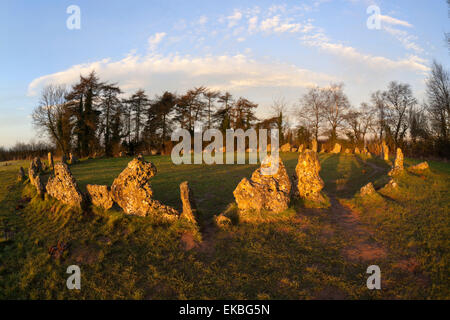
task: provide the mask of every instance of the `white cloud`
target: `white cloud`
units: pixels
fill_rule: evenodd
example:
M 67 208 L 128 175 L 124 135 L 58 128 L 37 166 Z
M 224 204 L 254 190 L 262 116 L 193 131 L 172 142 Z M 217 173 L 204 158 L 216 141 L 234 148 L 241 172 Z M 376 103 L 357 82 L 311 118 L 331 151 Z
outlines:
M 235 10 L 233 15 L 227 17 L 228 22 L 228 26 L 229 28 L 233 27 L 241 20 L 243 15 L 242 14 L 239 10 Z
M 253 60 L 242 54 L 231 56 L 227 55 L 195 57 L 176 55 L 163 56 L 159 55 L 150 55 L 142 57 L 135 54 L 131 54 L 124 59 L 117 61 L 106 59 L 91 63 L 75 65 L 64 71 L 43 76 L 33 80 L 28 86 L 28 94 L 32 96 L 37 94 L 41 88 L 50 83 L 59 84 L 74 84 L 79 78 L 80 74 L 86 74 L 93 70 L 97 72 L 101 78 L 113 82 L 117 82 L 127 93 L 140 88 L 147 88 L 151 92 L 167 90 L 184 90 L 197 85 L 204 85 L 219 90 L 244 90 L 250 88 L 260 88 L 264 87 L 279 88 L 287 87 L 294 88 L 322 85 L 336 80 L 333 76 L 300 68 L 292 65 L 270 62 L 260 62 Z
M 249 24 L 248 31 L 251 33 L 257 30 L 258 26 L 258 17 L 256 16 L 252 16 L 248 21 L 248 26 Z
M 341 44 L 328 42 L 323 40 L 308 40 L 304 41 L 305 45 L 317 47 L 327 52 L 338 56 L 354 64 L 362 65 L 378 72 L 395 69 L 400 69 L 418 72 L 427 72 L 429 69 L 426 64 L 426 60 L 414 55 L 411 55 L 402 59 L 394 60 L 381 56 L 376 56 L 359 52 L 358 50 L 350 46 L 345 46 Z
M 207 23 L 208 22 L 208 18 L 207 17 L 203 15 L 203 16 L 200 17 L 198 21 L 199 26 L 200 25 L 203 25 Z
M 415 42 L 419 39 L 416 36 L 412 35 L 405 31 L 390 27 L 386 26 L 383 26 L 383 30 L 385 31 L 396 38 L 406 49 L 415 51 L 417 53 L 423 53 L 424 49 L 419 45 Z
M 391 25 L 398 25 L 411 28 L 413 25 L 406 21 L 398 19 L 385 15 L 379 15 L 380 21 Z
M 158 46 L 159 44 L 163 39 L 166 35 L 166 33 L 165 32 L 161 32 L 155 34 L 150 37 L 149 36 L 148 43 L 149 49 L 150 51 L 154 51 Z

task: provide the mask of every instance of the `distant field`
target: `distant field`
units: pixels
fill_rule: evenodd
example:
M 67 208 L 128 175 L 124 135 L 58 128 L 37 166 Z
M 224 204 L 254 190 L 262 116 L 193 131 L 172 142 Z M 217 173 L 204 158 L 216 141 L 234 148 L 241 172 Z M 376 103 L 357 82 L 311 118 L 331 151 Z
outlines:
M 328 209 L 306 208 L 295 201 L 286 212 L 276 216 L 266 214 L 261 222 L 242 222 L 223 230 L 212 225 L 213 216 L 225 210 L 234 200 L 232 192 L 243 177 L 249 177 L 258 165 L 173 165 L 169 156 L 145 157 L 156 165 L 158 173 L 151 181 L 156 199 L 180 209 L 179 183 L 189 181 L 201 212 L 198 229 L 178 224 L 171 225 L 156 223 L 149 218 L 129 216 L 116 209 L 107 212 L 94 208 L 92 212 L 80 212 L 67 207 L 48 197 L 40 200 L 29 185 L 18 183 L 16 177 L 20 166 L 28 167 L 28 162 L 0 163 L 0 237 L 5 227 L 10 233 L 10 239 L 0 238 L 0 298 L 41 299 L 340 299 L 419 299 L 428 298 L 449 299 L 450 197 L 450 164 L 441 162 L 430 162 L 431 172 L 420 174 L 405 173 L 397 178 L 398 189 L 383 188 L 388 179 L 389 165 L 380 160 L 351 155 L 320 154 L 321 175 L 325 182 L 325 192 L 331 201 Z M 87 184 L 111 184 L 132 158 L 85 160 L 70 168 L 83 190 Z M 66 267 L 72 264 L 80 265 L 82 270 L 82 291 L 66 290 Z M 377 264 L 382 270 L 382 291 L 371 291 L 366 288 L 367 266 Z M 70 247 L 59 260 L 51 258 L 47 250 L 59 240 L 69 243 Z M 364 199 L 357 197 L 358 190 L 370 180 L 379 189 L 378 195 Z M 289 174 L 294 174 L 298 153 L 285 153 L 282 157 Z M 420 161 L 412 159 L 406 159 L 406 166 Z M 29 196 L 32 202 L 21 201 Z

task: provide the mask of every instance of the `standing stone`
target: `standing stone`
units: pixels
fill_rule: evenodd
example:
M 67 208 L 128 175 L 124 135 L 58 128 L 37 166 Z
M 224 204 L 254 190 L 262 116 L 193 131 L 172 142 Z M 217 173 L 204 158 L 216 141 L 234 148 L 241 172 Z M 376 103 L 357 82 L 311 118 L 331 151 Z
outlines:
M 78 163 L 78 159 L 77 156 L 71 153 L 70 154 L 70 164 L 73 165 L 77 163 Z
M 36 157 L 34 158 L 33 159 L 31 165 L 36 171 L 38 173 L 42 172 L 43 170 L 42 162 L 41 162 L 40 158 Z
M 281 152 L 289 152 L 291 151 L 291 147 L 290 143 L 285 143 L 287 144 L 282 145 L 280 149 Z
M 180 195 L 183 207 L 182 213 L 181 216 L 192 222 L 196 221 L 195 217 L 196 213 L 196 205 L 194 199 L 193 193 L 187 181 L 185 181 L 180 184 Z
M 375 190 L 373 185 L 372 182 L 369 182 L 367 185 L 363 186 L 360 190 L 360 196 L 362 196 L 362 197 L 376 193 L 376 190 Z
M 402 170 L 403 170 L 403 163 L 404 157 L 401 148 L 397 148 L 396 155 L 395 163 L 394 164 L 394 168 L 398 168 Z
M 354 153 L 356 154 L 360 154 L 360 149 L 357 147 L 355 147 Z
M 410 167 L 407 169 L 414 172 L 418 172 L 422 171 L 430 169 L 429 168 L 429 166 L 427 162 L 423 162 L 416 165 Z
M 318 148 L 318 144 L 316 139 L 313 139 L 312 142 L 312 151 L 316 152 L 317 154 Z
M 385 142 L 384 140 L 382 143 L 382 151 L 383 157 L 385 161 L 389 161 L 389 148 Z
M 334 147 L 334 148 L 331 153 L 335 153 L 336 154 L 341 152 L 341 148 L 342 148 L 340 144 L 338 143 L 336 143 Z
M 49 195 L 61 201 L 66 204 L 77 207 L 81 207 L 84 203 L 84 198 L 82 194 L 74 177 L 73 177 L 67 164 L 63 163 L 56 163 L 54 170 L 54 176 L 50 177 L 48 181 L 46 189 Z
M 152 214 L 164 216 L 166 218 L 173 219 L 178 218 L 179 214 L 176 210 L 168 206 L 163 205 L 159 201 L 152 199 L 153 192 L 150 183 L 150 178 L 154 176 L 157 171 L 155 166 L 151 162 L 147 162 L 136 158 L 131 161 L 118 177 L 114 181 L 111 187 L 111 193 L 114 201 L 128 214 L 143 216 L 151 215 Z
M 20 167 L 18 177 L 19 180 L 22 181 L 26 180 L 26 177 L 25 172 L 23 168 L 24 167 Z
M 39 195 L 42 195 L 45 190 L 45 186 L 44 186 L 40 177 L 40 173 L 43 171 L 42 166 L 40 159 L 36 157 L 32 161 L 29 168 L 28 173 L 30 182 L 36 189 Z
M 397 148 L 395 162 L 394 161 L 394 166 L 390 172 L 387 174 L 390 176 L 400 173 L 404 169 L 403 164 L 403 159 L 404 159 L 402 151 L 400 148 Z
M 48 155 L 48 160 L 49 166 L 53 171 L 54 167 L 54 161 L 53 156 L 51 152 L 49 152 Z
M 311 150 L 304 150 L 306 151 L 299 155 L 298 162 L 295 170 L 294 179 L 295 186 L 296 190 L 295 191 L 301 198 L 315 201 L 319 201 L 323 199 L 321 192 L 325 184 L 319 174 L 321 168 L 319 160 L 317 153 Z
M 88 184 L 86 187 L 88 196 L 93 205 L 108 210 L 112 207 L 114 202 L 113 201 L 110 189 L 108 186 L 104 185 L 92 185 Z
M 281 158 L 273 156 L 268 156 L 262 163 L 260 167 L 251 176 L 250 180 L 244 177 L 233 192 L 237 205 L 240 210 L 266 210 L 271 212 L 278 213 L 288 209 L 290 200 L 291 184 L 290 180 Z M 269 168 L 274 168 L 277 161 L 278 163 L 278 168 L 277 172 L 271 173 Z

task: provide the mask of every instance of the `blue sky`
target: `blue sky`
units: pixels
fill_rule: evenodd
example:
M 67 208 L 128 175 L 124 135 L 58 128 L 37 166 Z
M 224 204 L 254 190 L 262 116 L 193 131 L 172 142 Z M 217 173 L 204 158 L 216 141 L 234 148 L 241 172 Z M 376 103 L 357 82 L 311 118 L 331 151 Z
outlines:
M 194 86 L 204 85 L 221 90 L 227 90 L 236 96 L 245 96 L 260 104 L 258 115 L 262 117 L 269 113 L 271 101 L 283 97 L 292 108 L 308 87 L 316 85 L 325 86 L 333 82 L 345 82 L 345 90 L 354 106 L 368 100 L 372 91 L 385 88 L 390 80 L 410 83 L 419 102 L 424 96 L 424 80 L 430 64 L 434 58 L 449 68 L 449 52 L 444 42 L 444 32 L 450 31 L 446 0 L 364 1 L 360 0 L 252 1 L 114 1 L 65 1 L 43 0 L 38 1 L 2 0 L 0 4 L 0 68 L 0 145 L 9 146 L 19 141 L 38 140 L 30 118 L 33 108 L 38 104 L 40 89 L 50 83 L 73 84 L 80 75 L 95 69 L 103 80 L 118 82 L 127 93 L 143 87 L 152 96 L 167 89 L 181 92 Z M 69 15 L 65 10 L 71 5 L 78 5 L 81 11 L 81 30 L 70 30 L 65 26 Z M 367 7 L 377 5 L 380 10 L 381 29 L 375 30 L 367 28 Z

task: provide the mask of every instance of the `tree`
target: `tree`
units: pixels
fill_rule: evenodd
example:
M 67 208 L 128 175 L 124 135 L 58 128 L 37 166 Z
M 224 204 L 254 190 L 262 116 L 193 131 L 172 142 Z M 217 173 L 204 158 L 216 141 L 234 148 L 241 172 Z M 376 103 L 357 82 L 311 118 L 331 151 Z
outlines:
M 126 102 L 130 107 L 131 114 L 130 121 L 134 122 L 134 142 L 137 144 L 141 142 L 141 131 L 143 127 L 143 113 L 150 104 L 150 100 L 144 90 L 140 89 L 133 94 Z
M 276 119 L 275 122 L 276 130 L 278 128 L 280 145 L 284 144 L 285 140 L 284 134 L 288 127 L 289 127 L 288 122 L 286 117 L 285 117 L 287 113 L 287 105 L 284 99 L 285 98 L 278 98 L 273 101 L 271 108 L 273 110 L 274 118 Z
M 427 101 L 424 105 L 430 116 L 433 130 L 440 139 L 447 141 L 449 137 L 450 115 L 450 75 L 449 71 L 444 69 L 442 65 L 434 61 L 429 75 L 426 81 L 426 91 Z
M 322 123 L 323 119 L 323 110 L 326 104 L 326 96 L 321 88 L 315 87 L 309 90 L 306 94 L 304 94 L 300 101 L 300 108 L 297 113 L 298 118 L 303 122 L 307 122 L 302 126 L 307 126 L 311 128 L 314 136 L 315 140 L 318 140 L 320 127 Z
M 146 138 L 150 140 L 151 144 L 154 145 L 152 140 L 157 139 L 159 140 L 159 147 L 164 149 L 165 145 L 165 141 L 169 140 L 170 135 L 171 131 L 172 119 L 170 116 L 172 112 L 173 112 L 177 102 L 177 96 L 174 94 L 167 91 L 161 96 L 156 97 L 155 101 L 151 104 L 148 110 L 147 121 L 145 131 Z
M 338 135 L 338 130 L 344 122 L 346 113 L 350 106 L 349 102 L 347 97 L 343 91 L 343 84 L 333 84 L 328 88 L 324 89 L 324 93 L 326 97 L 326 102 L 323 108 L 323 112 L 322 112 L 324 119 L 328 124 L 329 130 L 328 130 L 331 142 L 333 142 L 337 139 Z
M 99 140 L 97 136 L 97 132 L 100 112 L 97 109 L 98 98 L 104 85 L 104 84 L 100 82 L 94 70 L 86 77 L 80 76 L 80 81 L 72 87 L 72 90 L 67 94 L 66 99 L 71 101 L 72 108 L 72 112 L 75 117 L 75 121 L 74 132 L 77 138 L 77 147 L 76 149 L 79 156 L 86 156 L 99 146 Z
M 417 102 L 413 96 L 411 88 L 409 84 L 404 84 L 393 81 L 388 84 L 388 90 L 383 92 L 383 100 L 388 112 L 387 123 L 389 127 L 389 131 L 395 144 L 395 148 L 397 148 L 403 140 L 407 131 L 409 123 L 408 122 L 408 115 Z
M 385 134 L 385 130 L 387 125 L 386 122 L 387 113 L 386 106 L 384 102 L 383 95 L 382 91 L 377 91 L 371 94 L 371 98 L 373 114 L 375 114 L 374 125 L 372 128 L 376 135 L 379 139 L 381 142 L 383 138 L 383 134 Z
M 217 91 L 207 90 L 203 92 L 203 94 L 207 100 L 208 108 L 207 112 L 208 116 L 208 129 L 211 129 L 212 127 L 212 123 L 211 118 L 213 110 L 215 109 L 214 104 L 215 99 L 219 98 L 220 92 Z
M 112 133 L 111 131 L 113 115 L 116 115 L 114 118 L 115 123 L 114 124 L 115 135 L 117 135 L 117 129 L 121 125 L 116 121 L 120 121 L 120 117 L 117 117 L 117 112 L 120 107 L 121 102 L 118 95 L 122 93 L 121 89 L 115 84 L 105 84 L 102 89 L 100 97 L 100 103 L 99 107 L 102 112 L 101 120 L 102 124 L 102 128 L 104 136 L 104 141 L 105 153 L 108 157 L 112 155 L 112 144 L 111 137 Z
M 34 126 L 41 131 L 41 134 L 47 135 L 55 144 L 62 154 L 67 155 L 70 150 L 72 126 L 70 119 L 70 110 L 65 97 L 67 93 L 64 85 L 49 85 L 43 89 L 38 107 L 33 111 L 32 118 Z
M 233 98 L 231 94 L 229 92 L 225 92 L 224 94 L 219 97 L 218 102 L 222 104 L 222 106 L 218 109 L 214 115 L 214 117 L 215 121 L 219 124 L 219 128 L 223 134 L 225 134 L 226 130 L 231 128 L 231 106 L 233 102 Z
M 240 97 L 233 106 L 231 111 L 232 117 L 232 125 L 234 129 L 242 129 L 246 130 L 250 128 L 255 120 L 257 120 L 256 115 L 255 117 L 254 110 L 259 106 L 256 104 L 251 102 L 247 99 Z
M 196 122 L 200 122 L 202 120 L 205 113 L 205 109 L 206 103 L 201 99 L 206 89 L 205 87 L 198 87 L 193 89 L 189 90 L 182 96 L 178 99 L 176 107 L 176 114 L 175 119 L 180 123 L 181 127 L 186 129 L 193 135 L 195 127 Z

